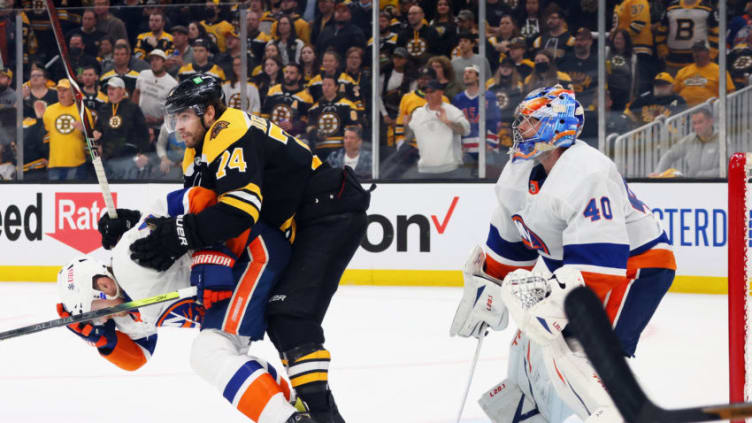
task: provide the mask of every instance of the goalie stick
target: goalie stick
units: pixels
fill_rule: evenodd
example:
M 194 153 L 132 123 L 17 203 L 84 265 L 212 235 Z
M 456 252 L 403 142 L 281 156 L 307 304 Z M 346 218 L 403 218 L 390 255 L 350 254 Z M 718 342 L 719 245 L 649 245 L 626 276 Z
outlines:
M 112 307 L 92 311 L 72 316 L 52 320 L 23 327 L 4 332 L 0 332 L 0 341 L 41 331 L 74 323 L 91 320 L 135 309 L 168 301 L 186 298 L 195 296 L 197 291 L 196 287 L 189 287 L 175 291 L 143 299 L 122 303 Z
M 588 358 L 600 377 L 605 387 L 625 421 L 631 423 L 677 423 L 739 419 L 752 416 L 752 403 L 736 403 L 676 409 L 664 409 L 653 403 L 646 395 L 638 383 L 623 354 L 620 342 L 613 330 L 601 302 L 589 288 L 579 287 L 572 291 L 565 300 L 564 308 L 575 336 L 578 338 Z
M 108 215 L 113 219 L 117 218 L 116 210 L 97 145 L 93 138 L 93 130 L 87 115 L 87 111 L 83 103 L 83 94 L 74 76 L 74 73 L 70 63 L 67 48 L 53 0 L 46 0 L 46 3 L 51 23 L 60 54 L 60 58 L 71 86 L 74 95 L 74 99 L 83 127 L 83 132 L 95 172 L 104 200 L 107 210 Z

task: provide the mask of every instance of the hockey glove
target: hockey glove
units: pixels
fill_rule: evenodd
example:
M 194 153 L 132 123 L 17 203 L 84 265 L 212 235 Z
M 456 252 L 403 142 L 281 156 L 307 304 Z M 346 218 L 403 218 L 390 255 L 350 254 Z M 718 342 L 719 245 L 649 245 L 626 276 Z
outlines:
M 450 330 L 450 336 L 474 337 L 479 338 L 486 335 L 487 329 L 502 330 L 508 325 L 508 314 L 506 308 L 501 300 L 501 283 L 483 272 L 483 264 L 485 260 L 485 255 L 481 247 L 477 246 L 472 251 L 463 270 L 464 285 L 463 296 L 455 314 Z
M 88 343 L 98 348 L 100 352 L 107 353 L 111 352 L 115 347 L 117 343 L 117 336 L 115 328 L 115 320 L 109 319 L 102 325 L 96 325 L 89 322 L 80 322 L 67 325 L 68 329 Z M 70 313 L 66 311 L 62 303 L 57 303 L 57 309 L 58 315 L 62 318 L 70 317 Z
M 151 233 L 146 237 L 134 241 L 130 246 L 131 258 L 142 266 L 151 268 L 161 271 L 167 270 L 175 261 L 187 251 L 197 247 L 197 236 L 193 228 L 194 216 L 189 214 L 172 217 L 150 217 L 144 222 L 152 228 Z
M 236 283 L 232 270 L 236 260 L 235 256 L 226 248 L 200 250 L 193 254 L 190 279 L 191 285 L 197 287 L 197 303 L 208 309 L 217 303 L 231 297 L 233 293 Z
M 117 209 L 117 218 L 113 219 L 106 213 L 98 220 L 98 229 L 102 238 L 102 245 L 106 250 L 110 250 L 116 245 L 123 233 L 136 225 L 142 215 L 138 210 L 122 209 Z

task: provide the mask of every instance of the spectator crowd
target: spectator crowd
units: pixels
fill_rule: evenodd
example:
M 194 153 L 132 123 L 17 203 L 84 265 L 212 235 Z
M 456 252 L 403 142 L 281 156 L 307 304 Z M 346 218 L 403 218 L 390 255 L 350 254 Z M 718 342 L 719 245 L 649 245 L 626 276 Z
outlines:
M 536 0 L 486 0 L 486 32 L 480 34 L 477 23 L 478 0 L 382 0 L 379 5 L 379 45 L 375 47 L 371 34 L 372 0 L 248 0 L 241 3 L 203 2 L 172 4 L 172 0 L 67 0 L 58 11 L 75 77 L 81 86 L 94 141 L 112 179 L 180 179 L 184 143 L 164 125 L 164 100 L 178 82 L 202 72 L 222 80 L 226 104 L 266 118 L 309 145 L 322 159 L 334 166 L 349 165 L 365 179 L 372 175 L 371 145 L 379 143 L 382 178 L 452 178 L 477 176 L 479 149 L 485 137 L 487 177 L 496 177 L 508 158 L 514 109 L 524 95 L 533 89 L 558 84 L 573 89 L 587 112 L 583 140 L 597 145 L 597 70 L 600 59 L 606 62 L 608 133 L 621 133 L 718 96 L 719 78 L 725 77 L 729 93 L 746 86 L 752 69 L 752 1 L 728 1 L 729 33 L 719 35 L 717 2 L 710 0 L 608 0 L 607 57 L 599 57 L 595 49 L 597 5 L 596 1 Z M 33 0 L 8 0 L 0 15 L 0 179 L 13 179 L 17 145 L 23 145 L 24 180 L 63 180 L 92 178 L 81 116 L 77 111 L 45 8 L 34 7 Z M 15 14 L 23 16 L 23 75 L 16 75 Z M 728 48 L 728 75 L 719 76 L 718 45 L 725 42 Z M 247 40 L 240 39 L 240 7 L 246 7 Z M 371 75 L 371 49 L 378 48 L 380 74 Z M 371 94 L 374 78 L 379 88 L 378 110 L 372 110 Z M 24 122 L 15 124 L 17 96 L 22 98 Z M 479 108 L 486 109 L 486 134 L 479 134 Z M 379 139 L 371 139 L 374 113 L 380 122 Z M 22 92 L 14 92 L 16 77 L 23 80 Z M 15 140 L 18 125 L 23 126 L 23 140 Z M 485 58 L 479 54 L 479 43 L 485 43 Z M 487 89 L 479 107 L 480 87 Z

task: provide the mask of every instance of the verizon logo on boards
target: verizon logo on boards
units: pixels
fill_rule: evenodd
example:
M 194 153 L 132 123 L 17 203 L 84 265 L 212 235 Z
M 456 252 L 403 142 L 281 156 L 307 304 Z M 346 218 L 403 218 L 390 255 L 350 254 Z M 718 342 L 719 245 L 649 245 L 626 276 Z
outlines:
M 101 247 L 101 237 L 97 229 L 97 223 L 99 219 L 107 210 L 101 193 L 96 192 L 92 193 L 55 193 L 54 209 L 55 215 L 55 224 L 54 231 L 45 234 L 85 254 L 90 253 Z M 113 193 L 113 201 L 117 207 L 117 194 Z

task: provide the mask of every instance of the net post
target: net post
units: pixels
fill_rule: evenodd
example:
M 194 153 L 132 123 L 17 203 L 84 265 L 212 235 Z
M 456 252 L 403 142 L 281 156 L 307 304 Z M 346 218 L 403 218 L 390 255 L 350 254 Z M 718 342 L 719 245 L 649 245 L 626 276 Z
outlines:
M 747 224 L 748 220 L 746 213 L 747 155 L 743 153 L 734 153 L 729 160 L 728 177 L 728 294 L 729 332 L 729 396 L 730 402 L 741 402 L 745 400 L 745 383 L 746 379 L 745 348 L 746 316 L 745 305 L 747 293 Z

